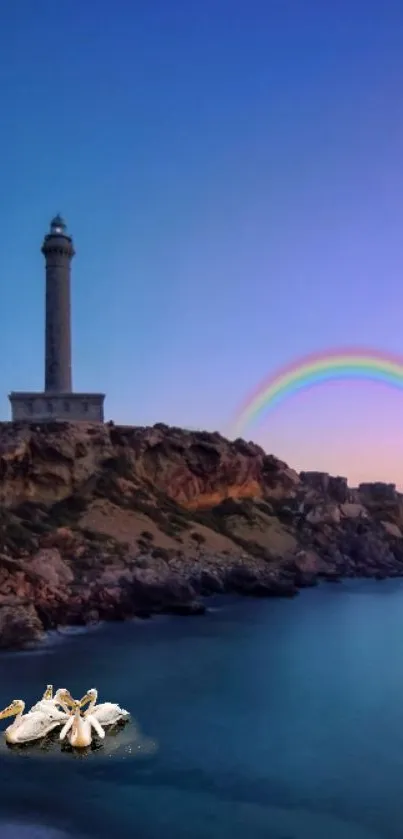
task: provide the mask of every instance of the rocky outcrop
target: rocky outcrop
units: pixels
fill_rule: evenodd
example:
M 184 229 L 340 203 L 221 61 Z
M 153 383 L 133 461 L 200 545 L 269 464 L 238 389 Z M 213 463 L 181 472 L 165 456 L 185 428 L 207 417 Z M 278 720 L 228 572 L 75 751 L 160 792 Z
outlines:
M 347 479 L 313 471 L 299 474 L 255 444 L 240 439 L 230 442 L 217 433 L 192 432 L 159 424 L 151 428 L 52 423 L 39 426 L 4 422 L 0 427 L 0 646 L 7 649 L 39 641 L 45 631 L 58 626 L 150 615 L 160 611 L 183 614 L 200 614 L 205 608 L 203 596 L 221 592 L 241 592 L 250 596 L 293 596 L 301 587 L 347 576 L 399 576 L 403 574 L 403 498 L 394 485 L 362 484 L 356 489 L 348 488 Z
M 89 492 L 101 476 L 106 480 L 111 476 L 123 479 L 120 489 L 124 487 L 127 492 L 147 483 L 174 500 L 190 509 L 210 508 L 226 498 L 269 497 L 281 498 L 285 493 L 292 496 L 300 482 L 298 475 L 275 457 L 268 455 L 257 445 L 240 440 L 231 443 L 217 433 L 190 432 L 160 424 L 151 428 L 81 425 L 62 423 L 50 423 L 37 427 L 16 423 L 1 423 L 0 428 L 0 502 L 8 506 L 29 500 L 50 503 L 63 499 L 88 483 Z
M 351 499 L 351 492 L 348 487 L 347 478 L 338 476 L 333 477 L 326 473 L 311 471 L 310 472 L 300 472 L 300 478 L 305 488 L 314 490 L 316 494 L 328 496 L 332 500 L 341 504 L 345 503 Z
M 42 640 L 44 636 L 44 629 L 37 612 L 34 606 L 27 601 L 16 599 L 14 602 L 11 598 L 10 601 L 0 606 L 0 649 L 19 649 L 30 646 Z

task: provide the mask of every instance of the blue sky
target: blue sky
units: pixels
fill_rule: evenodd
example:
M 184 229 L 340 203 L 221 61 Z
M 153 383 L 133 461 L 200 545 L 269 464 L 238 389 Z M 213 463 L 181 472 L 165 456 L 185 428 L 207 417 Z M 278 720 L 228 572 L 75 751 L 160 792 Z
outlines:
M 359 343 L 403 354 L 403 164 L 403 4 L 370 0 L 155 0 L 57 4 L 42 0 L 17 0 L 0 11 L 0 106 L 2 303 L 0 416 L 9 418 L 8 391 L 43 388 L 44 273 L 40 245 L 50 219 L 58 210 L 65 216 L 77 250 L 73 266 L 74 389 L 106 391 L 106 414 L 117 422 L 144 424 L 159 422 L 221 430 L 245 397 L 269 372 L 310 352 Z M 348 475 L 352 481 L 376 478 L 400 482 L 403 474 L 403 395 L 372 383 L 331 384 L 294 396 L 245 434 L 301 469 L 317 468 Z

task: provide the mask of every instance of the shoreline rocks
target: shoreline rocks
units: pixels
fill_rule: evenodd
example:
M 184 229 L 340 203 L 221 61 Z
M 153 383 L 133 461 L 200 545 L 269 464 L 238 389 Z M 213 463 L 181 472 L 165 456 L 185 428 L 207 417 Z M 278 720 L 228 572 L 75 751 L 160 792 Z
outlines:
M 159 424 L 148 428 L 59 423 L 40 424 L 0 423 L 0 649 L 17 649 L 40 642 L 46 631 L 68 625 L 88 625 L 107 620 L 122 620 L 162 613 L 198 615 L 206 611 L 203 598 L 215 594 L 234 593 L 252 597 L 294 597 L 303 587 L 354 577 L 403 577 L 403 497 L 393 484 L 367 483 L 351 489 L 346 479 L 312 471 L 300 474 L 253 443 L 240 440 L 230 442 L 217 433 L 192 432 Z

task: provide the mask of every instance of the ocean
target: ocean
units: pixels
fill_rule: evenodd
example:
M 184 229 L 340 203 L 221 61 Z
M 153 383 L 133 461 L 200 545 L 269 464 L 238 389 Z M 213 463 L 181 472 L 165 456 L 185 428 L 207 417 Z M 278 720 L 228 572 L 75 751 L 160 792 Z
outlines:
M 74 632 L 51 638 L 44 650 L 0 656 L 0 707 L 5 707 L 13 698 L 23 698 L 29 706 L 39 698 L 47 683 L 69 688 L 77 699 L 90 687 L 98 687 L 100 701 L 116 701 L 131 711 L 135 722 L 105 740 L 103 745 L 83 755 L 62 751 L 58 741 L 24 749 L 11 749 L 0 740 L 0 839 L 250 839 L 401 839 L 403 830 L 403 581 L 362 581 L 305 590 L 297 599 L 221 599 L 211 601 L 209 614 L 197 617 L 167 617 L 102 626 L 91 632 Z

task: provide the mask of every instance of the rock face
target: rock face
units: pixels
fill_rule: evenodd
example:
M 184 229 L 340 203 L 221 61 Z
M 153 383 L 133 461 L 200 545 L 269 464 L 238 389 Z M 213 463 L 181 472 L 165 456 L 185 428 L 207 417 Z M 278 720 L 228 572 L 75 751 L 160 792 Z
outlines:
M 148 428 L 56 423 L 37 426 L 5 422 L 0 425 L 0 648 L 19 647 L 39 640 L 47 629 L 67 624 L 145 616 L 162 611 L 183 614 L 199 614 L 205 609 L 199 598 L 217 592 L 240 592 L 252 596 L 291 596 L 322 579 L 336 580 L 344 576 L 399 576 L 403 574 L 403 498 L 392 484 L 363 484 L 357 489 L 348 488 L 347 479 L 316 472 L 298 473 L 256 445 L 239 439 L 231 443 L 217 433 L 192 432 L 160 425 Z

